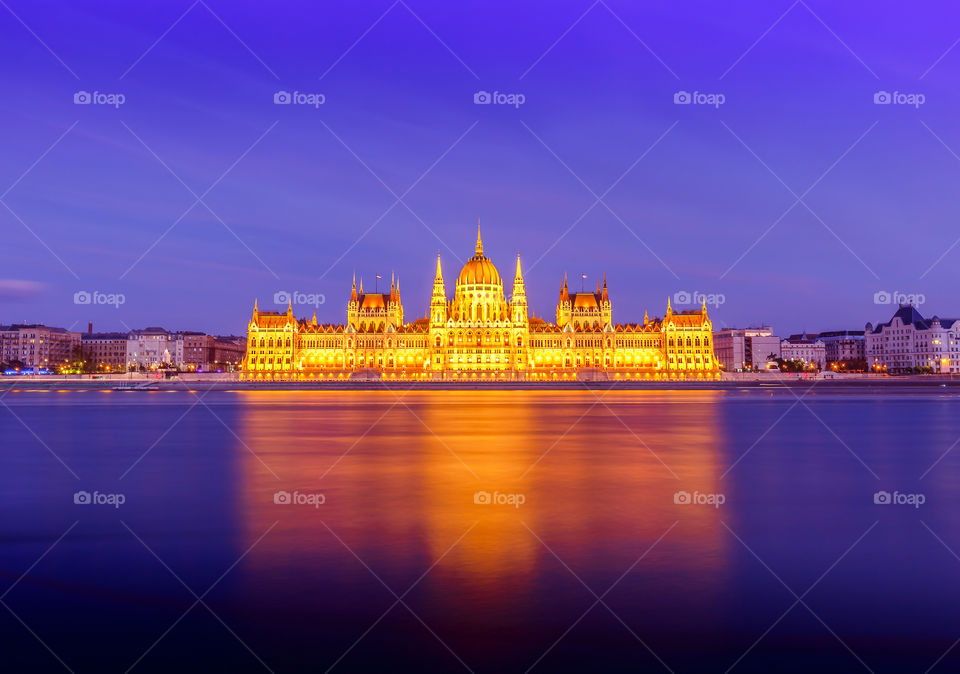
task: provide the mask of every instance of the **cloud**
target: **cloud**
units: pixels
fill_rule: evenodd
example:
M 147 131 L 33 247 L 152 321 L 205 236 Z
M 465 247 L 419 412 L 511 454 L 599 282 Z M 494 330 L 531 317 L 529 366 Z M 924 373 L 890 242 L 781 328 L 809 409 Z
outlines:
M 0 300 L 15 301 L 28 300 L 41 294 L 46 288 L 45 284 L 36 281 L 12 279 L 0 279 Z

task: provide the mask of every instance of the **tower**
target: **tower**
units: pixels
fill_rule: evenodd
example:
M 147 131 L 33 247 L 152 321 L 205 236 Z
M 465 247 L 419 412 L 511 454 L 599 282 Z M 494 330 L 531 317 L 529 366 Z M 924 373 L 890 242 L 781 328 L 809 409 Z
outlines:
M 430 310 L 431 323 L 444 324 L 447 319 L 447 303 L 445 295 L 445 287 L 442 273 L 440 255 L 438 251 Z
M 561 328 L 565 326 L 571 319 L 572 313 L 572 305 L 569 293 L 566 272 L 561 283 L 561 287 L 556 314 L 557 320 L 557 326 Z
M 357 288 L 356 274 L 354 273 L 350 298 L 347 309 L 347 325 L 356 329 L 358 328 L 359 308 L 359 296 Z M 362 278 L 361 281 L 361 286 L 360 294 L 362 294 Z
M 609 298 L 605 273 L 604 272 L 602 290 L 600 294 L 600 305 L 603 325 L 605 327 L 612 324 L 612 304 Z
M 512 322 L 516 324 L 525 323 L 528 316 L 524 282 L 522 272 L 520 257 L 518 253 L 516 264 L 516 269 L 512 294 L 510 302 Z

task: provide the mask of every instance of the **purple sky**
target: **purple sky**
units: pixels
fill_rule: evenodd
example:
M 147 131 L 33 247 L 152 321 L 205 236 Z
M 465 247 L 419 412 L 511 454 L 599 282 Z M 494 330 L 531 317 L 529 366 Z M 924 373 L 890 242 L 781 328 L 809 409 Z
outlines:
M 7 0 L 0 8 L 0 135 L 0 213 L 4 258 L 0 279 L 0 320 L 113 330 L 150 325 L 241 334 L 256 296 L 266 310 L 279 290 L 324 295 L 318 320 L 342 323 L 354 270 L 373 288 L 374 275 L 400 274 L 407 319 L 421 317 L 428 306 L 436 253 L 441 252 L 449 295 L 463 259 L 472 255 L 478 217 L 487 251 L 509 284 L 517 251 L 525 264 L 528 301 L 537 315 L 553 316 L 561 273 L 592 285 L 606 271 L 616 321 L 662 315 L 667 297 L 683 291 L 723 295 L 723 304 L 710 309 L 717 326 L 771 323 L 779 333 L 857 328 L 889 318 L 894 310 L 873 300 L 879 291 L 921 295 L 923 314 L 960 315 L 956 281 L 960 170 L 960 45 L 960 7 L 941 2 L 883 3 L 775 0 L 762 2 L 427 2 L 291 2 L 278 9 L 248 1 L 63 3 Z M 274 105 L 277 90 L 322 93 L 323 105 Z M 524 94 L 522 106 L 473 104 L 477 90 Z M 724 94 L 723 105 L 676 105 L 673 96 L 680 91 Z M 124 95 L 121 107 L 73 103 L 79 90 Z M 123 294 L 122 306 L 74 304 L 75 292 Z M 924 95 L 922 106 L 873 103 L 877 91 Z

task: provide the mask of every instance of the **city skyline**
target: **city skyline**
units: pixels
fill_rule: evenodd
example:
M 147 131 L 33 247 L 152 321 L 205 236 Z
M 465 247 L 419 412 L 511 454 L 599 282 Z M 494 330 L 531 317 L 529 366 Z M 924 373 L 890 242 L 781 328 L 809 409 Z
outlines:
M 583 272 L 591 285 L 605 273 L 624 317 L 681 293 L 721 295 L 726 301 L 710 313 L 718 326 L 773 325 L 780 334 L 850 329 L 887 319 L 896 305 L 874 304 L 876 293 L 922 296 L 929 313 L 958 314 L 950 283 L 957 254 L 954 198 L 960 131 L 952 111 L 960 96 L 951 86 L 960 62 L 948 21 L 931 5 L 883 14 L 805 3 L 735 9 L 702 6 L 693 16 L 611 2 L 520 7 L 488 5 L 453 14 L 432 3 L 386 3 L 364 8 L 286 8 L 255 20 L 234 8 L 201 3 L 181 8 L 78 8 L 10 7 L 0 32 L 23 69 L 3 75 L 6 153 L 0 164 L 6 259 L 0 290 L 3 320 L 114 331 L 160 324 L 170 329 L 240 334 L 250 297 L 293 291 L 325 295 L 317 317 L 326 323 L 340 319 L 340 293 L 356 271 L 369 280 L 397 272 L 409 297 L 430 298 L 429 280 L 417 273 L 441 251 L 447 264 L 463 263 L 479 216 L 496 260 L 524 256 L 532 308 L 539 314 L 551 310 L 555 281 L 566 270 L 574 287 Z M 74 305 L 75 292 L 123 294 L 123 307 Z

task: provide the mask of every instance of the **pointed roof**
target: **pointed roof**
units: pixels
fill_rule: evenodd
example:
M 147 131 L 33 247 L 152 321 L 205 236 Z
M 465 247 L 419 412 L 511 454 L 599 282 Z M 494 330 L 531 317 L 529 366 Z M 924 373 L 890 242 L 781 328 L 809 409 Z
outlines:
M 483 255 L 483 249 L 480 228 L 479 217 L 478 222 L 477 240 L 475 250 L 475 254 L 479 256 Z
M 440 253 L 438 250 L 437 258 L 435 276 L 435 281 L 438 280 L 442 281 L 442 275 L 441 262 Z

